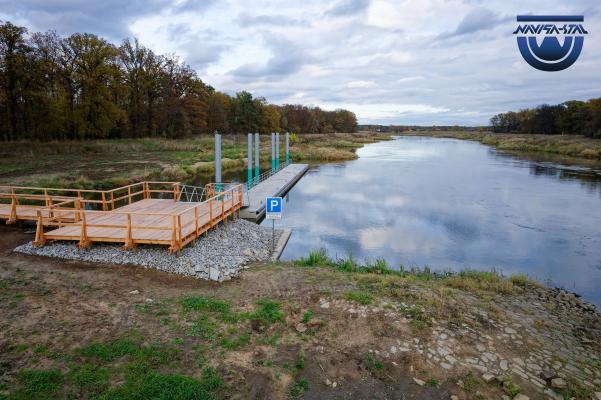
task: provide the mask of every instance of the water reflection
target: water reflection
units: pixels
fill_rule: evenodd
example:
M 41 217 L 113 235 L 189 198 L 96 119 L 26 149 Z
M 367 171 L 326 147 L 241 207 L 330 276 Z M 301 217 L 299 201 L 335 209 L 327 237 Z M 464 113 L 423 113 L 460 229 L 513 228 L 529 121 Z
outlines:
M 497 152 L 478 143 L 447 139 L 403 137 L 397 140 L 369 145 L 359 150 L 360 159 L 342 164 L 327 164 L 312 168 L 291 192 L 280 225 L 292 227 L 294 233 L 283 255 L 284 260 L 306 255 L 312 249 L 327 248 L 331 256 L 343 256 L 350 252 L 358 259 L 385 257 L 391 266 L 429 266 L 435 269 L 459 269 L 467 267 L 485 269 L 499 269 L 506 273 L 524 272 L 541 280 L 548 280 L 580 293 L 601 305 L 601 234 L 601 173 L 585 168 L 566 168 L 547 162 L 525 160 Z

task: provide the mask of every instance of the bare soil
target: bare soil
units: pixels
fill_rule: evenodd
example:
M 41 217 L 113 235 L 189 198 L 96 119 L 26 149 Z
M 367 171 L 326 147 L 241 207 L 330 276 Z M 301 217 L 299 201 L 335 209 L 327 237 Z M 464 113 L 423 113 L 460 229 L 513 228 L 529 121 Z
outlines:
M 508 380 L 532 399 L 548 399 L 550 387 L 538 373 L 560 363 L 555 373 L 566 378 L 569 388 L 560 393 L 579 399 L 592 398 L 601 387 L 601 318 L 596 311 L 569 312 L 547 289 L 522 290 L 516 286 L 512 292 L 492 293 L 470 290 L 457 283 L 451 288 L 375 275 L 344 273 L 327 268 L 308 268 L 282 263 L 257 265 L 243 273 L 241 277 L 221 284 L 130 266 L 103 265 L 12 254 L 13 247 L 32 239 L 32 227 L 0 226 L 0 399 L 18 386 L 19 371 L 56 369 L 68 376 L 78 362 L 78 350 L 93 343 L 109 343 L 115 339 L 137 337 L 142 343 L 175 348 L 179 354 L 166 364 L 155 366 L 162 373 L 199 377 L 207 364 L 214 367 L 224 383 L 217 396 L 228 399 L 444 399 L 499 398 L 506 393 Z M 213 326 L 198 325 L 209 312 L 192 315 L 182 310 L 181 300 L 190 296 L 224 300 L 237 312 L 253 312 L 261 299 L 270 299 L 281 306 L 283 319 L 270 324 L 249 317 L 227 324 L 211 318 Z M 67 379 L 56 397 L 90 398 L 85 389 Z M 113 389 L 123 383 L 123 378 L 116 372 L 107 384 Z M 219 340 L 242 338 L 241 331 L 249 336 L 235 346 Z M 499 377 L 491 382 L 481 379 L 486 372 Z M 209 334 L 213 328 L 219 332 L 218 340 Z M 582 307 L 576 298 L 574 307 Z

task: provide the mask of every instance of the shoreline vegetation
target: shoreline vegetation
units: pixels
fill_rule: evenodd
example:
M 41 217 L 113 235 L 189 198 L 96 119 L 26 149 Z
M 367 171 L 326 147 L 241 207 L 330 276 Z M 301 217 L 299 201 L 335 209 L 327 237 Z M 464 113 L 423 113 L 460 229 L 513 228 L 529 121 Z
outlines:
M 104 189 L 150 179 L 192 181 L 200 176 L 209 177 L 214 171 L 214 139 L 212 135 L 201 135 L 196 137 L 184 139 L 160 139 L 156 138 L 77 141 L 38 143 L 27 141 L 4 143 L 0 155 L 0 182 L 22 185 L 33 185 L 45 187 L 72 187 L 86 189 Z M 290 156 L 294 162 L 333 162 L 357 159 L 356 150 L 366 144 L 390 139 L 389 135 L 370 133 L 338 133 L 334 134 L 309 134 L 291 135 Z M 222 135 L 222 170 L 225 172 L 246 169 L 247 147 L 246 135 Z M 261 170 L 270 169 L 270 136 L 261 135 Z
M 0 266 L 0 322 L 4 328 L 0 340 L 4 374 L 0 381 L 0 399 L 81 397 L 105 399 L 156 398 L 200 399 L 241 398 L 372 398 L 374 392 L 387 399 L 401 392 L 414 398 L 448 398 L 451 394 L 460 399 L 512 398 L 595 399 L 601 388 L 601 316 L 594 307 L 566 291 L 545 287 L 523 275 L 504 276 L 493 271 L 430 272 L 428 268 L 392 271 L 382 259 L 360 264 L 350 256 L 339 260 L 330 259 L 325 250 L 316 250 L 293 262 L 256 263 L 239 278 L 219 285 L 182 278 L 172 278 L 131 267 L 116 268 L 18 255 L 2 255 Z M 32 319 L 16 318 L 26 312 Z M 35 317 L 41 308 L 44 318 Z
M 484 144 L 505 152 L 517 154 L 544 154 L 571 158 L 571 162 L 592 163 L 601 163 L 601 140 L 577 135 L 548 135 L 526 134 L 514 134 L 483 132 L 449 131 L 404 131 L 397 134 L 401 136 L 423 136 L 449 138 L 477 141 Z

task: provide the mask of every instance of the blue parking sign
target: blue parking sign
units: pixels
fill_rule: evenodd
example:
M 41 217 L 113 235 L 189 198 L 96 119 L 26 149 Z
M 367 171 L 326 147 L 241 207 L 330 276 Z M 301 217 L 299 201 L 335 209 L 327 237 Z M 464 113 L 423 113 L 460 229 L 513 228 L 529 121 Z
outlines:
M 283 200 L 281 197 L 266 197 L 266 219 L 281 219 L 282 206 Z

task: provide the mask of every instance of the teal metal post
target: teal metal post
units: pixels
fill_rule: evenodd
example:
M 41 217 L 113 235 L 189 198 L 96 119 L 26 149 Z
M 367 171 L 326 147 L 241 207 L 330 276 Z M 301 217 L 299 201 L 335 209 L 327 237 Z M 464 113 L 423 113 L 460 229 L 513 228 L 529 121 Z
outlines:
M 255 133 L 255 179 L 258 183 L 260 172 L 260 152 L 259 133 Z
M 279 171 L 280 157 L 280 141 L 279 132 L 276 132 L 276 146 L 275 144 L 276 152 L 276 156 L 275 160 L 276 164 L 276 171 Z
M 289 163 L 289 132 L 286 132 L 285 139 L 285 161 L 286 167 Z
M 249 190 L 252 185 L 253 171 L 253 135 L 252 133 L 248 133 L 248 152 L 247 173 L 247 186 Z

